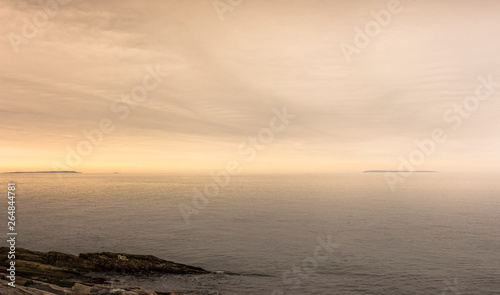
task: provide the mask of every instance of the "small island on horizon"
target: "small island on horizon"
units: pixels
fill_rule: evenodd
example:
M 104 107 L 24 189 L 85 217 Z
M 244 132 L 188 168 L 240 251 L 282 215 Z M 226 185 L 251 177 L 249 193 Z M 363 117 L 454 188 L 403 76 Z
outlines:
M 413 171 L 403 170 L 365 170 L 367 171 L 363 171 L 363 173 L 435 173 L 438 171 L 426 170 L 417 170 Z
M 5 174 L 24 173 L 81 173 L 83 172 L 73 171 L 17 171 L 15 172 L 2 172 Z

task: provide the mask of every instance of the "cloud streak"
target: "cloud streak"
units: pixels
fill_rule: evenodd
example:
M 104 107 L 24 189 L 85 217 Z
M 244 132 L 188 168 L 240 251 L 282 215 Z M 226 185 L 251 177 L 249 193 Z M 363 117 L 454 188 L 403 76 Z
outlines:
M 141 81 L 146 65 L 162 64 L 170 75 L 160 87 L 125 120 L 117 124 L 117 128 L 82 166 L 85 171 L 165 171 L 215 169 L 233 155 L 238 144 L 267 124 L 273 108 L 287 106 L 296 116 L 294 122 L 251 168 L 261 171 L 350 171 L 391 168 L 396 158 L 410 151 L 415 138 L 423 137 L 442 122 L 442 112 L 472 93 L 478 76 L 492 74 L 500 76 L 499 38 L 497 32 L 499 3 L 487 0 L 481 7 L 466 1 L 401 1 L 406 9 L 348 65 L 339 47 L 340 42 L 353 39 L 354 28 L 371 20 L 371 12 L 387 7 L 387 1 L 372 1 L 368 3 L 337 1 L 246 1 L 221 22 L 209 1 L 200 1 L 194 5 L 180 1 L 86 1 L 72 0 L 62 7 L 28 44 L 22 44 L 16 54 L 6 37 L 0 45 L 0 85 L 2 92 L 0 109 L 3 140 L 0 154 L 10 159 L 0 170 L 47 170 L 50 162 L 64 157 L 65 147 L 81 140 L 82 130 L 92 128 L 104 117 L 112 115 L 110 106 Z M 494 97 L 482 105 L 480 110 L 425 164 L 434 170 L 469 169 L 473 161 L 479 169 L 491 169 L 492 163 L 499 163 L 500 97 Z M 0 15 L 3 20 L 0 36 L 21 32 L 24 19 L 29 19 L 41 7 L 37 1 L 3 1 Z M 296 166 L 289 163 L 291 158 L 296 159 Z

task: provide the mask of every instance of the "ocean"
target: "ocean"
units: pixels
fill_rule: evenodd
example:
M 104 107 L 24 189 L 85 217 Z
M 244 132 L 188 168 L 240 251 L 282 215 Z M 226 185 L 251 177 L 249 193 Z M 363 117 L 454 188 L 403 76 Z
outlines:
M 6 192 L 0 210 L 7 213 L 7 182 L 16 182 L 17 228 L 17 246 L 40 251 L 57 251 L 76 254 L 84 252 L 121 252 L 137 254 L 150 254 L 167 260 L 202 267 L 215 273 L 207 275 L 174 275 L 146 277 L 116 274 L 115 280 L 132 285 L 139 285 L 159 291 L 173 291 L 191 294 L 398 294 L 500 294 L 500 179 L 498 174 L 450 173 L 452 172 L 411 174 L 392 191 L 381 173 L 352 173 L 292 175 L 244 175 L 231 177 L 229 184 L 215 196 L 193 203 L 196 191 L 216 182 L 208 175 L 142 174 L 65 174 L 60 178 L 53 174 L 0 174 Z M 179 207 L 195 209 L 187 222 Z

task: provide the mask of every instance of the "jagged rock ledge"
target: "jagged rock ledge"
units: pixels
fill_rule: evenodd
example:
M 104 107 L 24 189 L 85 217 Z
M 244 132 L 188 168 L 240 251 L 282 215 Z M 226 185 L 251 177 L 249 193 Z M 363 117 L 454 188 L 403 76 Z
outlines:
M 102 278 L 96 277 L 95 273 L 104 274 L 114 272 L 148 275 L 153 274 L 205 274 L 210 273 L 201 268 L 168 261 L 149 255 L 137 255 L 105 252 L 99 253 L 85 253 L 77 256 L 58 252 L 39 252 L 21 248 L 17 248 L 15 261 L 16 273 L 16 285 L 21 288 L 14 288 L 7 286 L 7 277 L 3 275 L 0 290 L 0 294 L 10 294 L 14 295 L 21 294 L 101 294 L 151 295 L 158 294 L 176 294 L 174 293 L 157 293 L 137 288 L 134 292 L 132 287 L 111 287 L 106 277 Z M 0 247 L 0 259 L 3 265 L 8 265 L 8 247 Z M 53 292 L 30 293 L 30 289 L 22 293 L 23 288 L 35 288 L 50 288 Z M 75 287 L 86 291 L 74 291 Z M 16 289 L 18 293 L 13 293 Z

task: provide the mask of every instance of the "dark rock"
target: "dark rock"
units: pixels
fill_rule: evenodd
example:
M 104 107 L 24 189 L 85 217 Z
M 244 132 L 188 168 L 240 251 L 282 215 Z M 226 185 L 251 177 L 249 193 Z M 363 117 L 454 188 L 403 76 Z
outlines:
M 201 268 L 167 261 L 150 255 L 136 255 L 121 253 L 112 253 L 108 252 L 96 253 L 83 253 L 78 256 L 74 255 L 57 252 L 48 252 L 48 253 L 33 251 L 27 249 L 19 248 L 16 251 L 16 264 L 20 264 L 25 270 L 31 269 L 33 273 L 43 273 L 48 272 L 52 273 L 56 276 L 60 275 L 68 277 L 75 276 L 80 276 L 82 272 L 87 272 L 91 271 L 102 272 L 115 271 L 131 273 L 136 273 L 140 272 L 145 273 L 186 274 L 204 274 L 209 272 Z M 4 263 L 6 259 L 7 247 L 0 247 L 0 253 Z
M 16 280 L 16 284 L 19 285 L 24 286 L 28 286 L 34 283 L 33 282 L 33 281 L 29 279 L 19 278 L 17 279 Z
M 150 255 L 133 255 L 121 253 L 115 253 L 103 252 L 101 253 L 87 253 L 79 255 L 83 262 L 82 266 L 89 270 L 98 271 L 116 271 L 132 273 L 145 272 L 154 272 L 174 274 L 204 274 L 208 272 L 201 268 L 189 266 L 164 260 Z
M 85 253 L 78 256 L 74 255 L 57 252 L 39 252 L 21 248 L 16 248 L 16 276 L 21 276 L 25 278 L 18 281 L 18 286 L 28 287 L 35 289 L 47 291 L 53 294 L 62 294 L 67 291 L 52 288 L 49 284 L 53 284 L 60 287 L 69 288 L 73 287 L 76 283 L 92 286 L 93 291 L 113 292 L 105 287 L 98 287 L 97 284 L 103 284 L 107 282 L 105 278 L 93 277 L 88 274 L 95 272 L 103 273 L 104 276 L 106 272 L 120 272 L 138 274 L 207 274 L 209 272 L 201 268 L 186 265 L 164 260 L 150 255 L 134 255 L 122 253 L 112 253 L 108 252 L 96 253 Z M 0 263 L 7 264 L 8 247 L 0 247 Z M 139 293 L 129 289 L 126 293 L 115 293 L 118 294 L 157 294 L 144 290 Z M 66 294 L 71 294 L 75 292 L 71 290 Z M 36 284 L 30 280 L 37 280 Z

